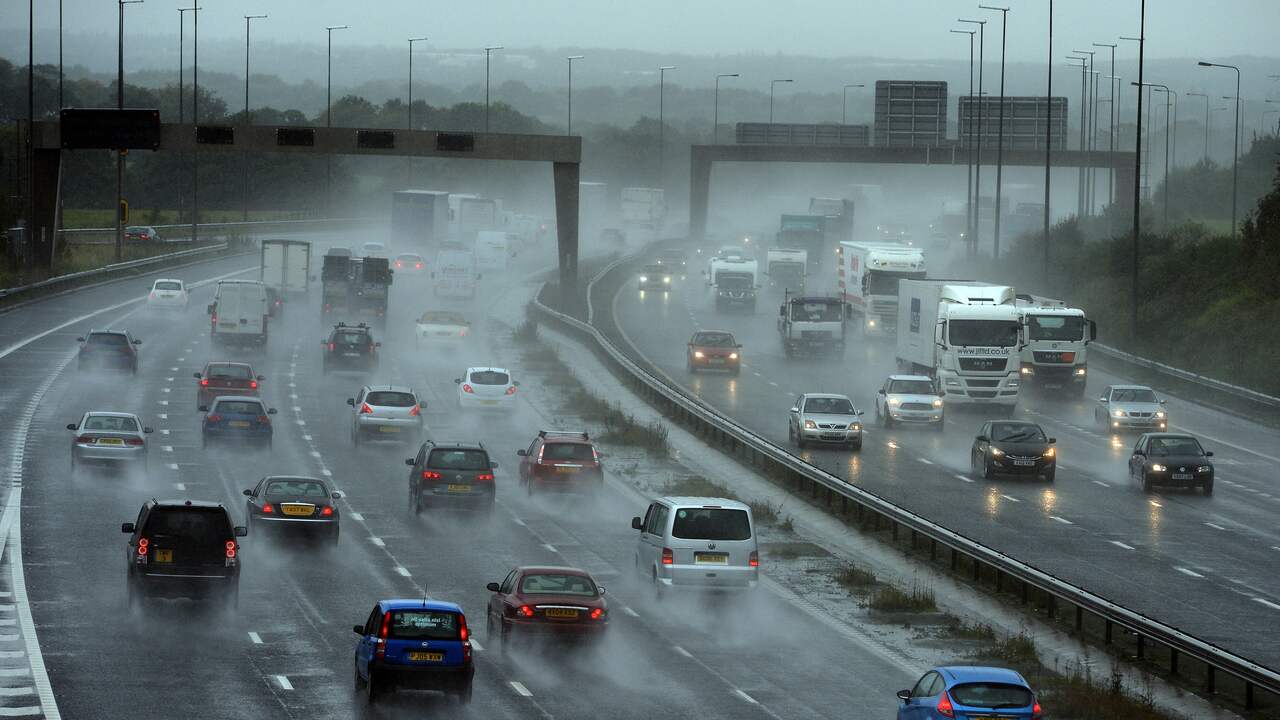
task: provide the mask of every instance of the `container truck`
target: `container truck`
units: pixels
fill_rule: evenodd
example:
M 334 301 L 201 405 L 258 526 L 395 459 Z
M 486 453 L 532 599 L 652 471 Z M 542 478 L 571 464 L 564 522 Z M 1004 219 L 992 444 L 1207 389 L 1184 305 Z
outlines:
M 311 278 L 311 246 L 309 242 L 298 240 L 268 239 L 261 242 L 260 280 L 267 290 L 269 301 L 269 314 L 273 315 L 283 310 L 285 302 L 290 298 L 304 296 L 308 291 Z
M 458 233 L 456 239 L 465 244 L 469 244 L 473 242 L 479 232 L 501 230 L 501 215 L 499 203 L 494 199 L 472 197 L 474 198 L 463 198 L 460 202 L 458 212 Z
M 767 250 L 766 259 L 766 273 L 769 277 L 771 286 L 779 286 L 797 292 L 804 292 L 807 261 L 807 253 L 803 250 L 776 248 Z
M 821 258 L 825 248 L 825 218 L 820 215 L 794 214 L 782 214 L 780 220 L 780 228 L 775 237 L 774 247 L 804 250 L 807 254 L 807 261 L 810 266 L 821 263 Z
M 829 242 L 849 241 L 853 239 L 854 211 L 854 205 L 853 201 L 846 199 L 811 197 L 808 211 L 810 215 L 819 215 L 824 217 L 824 230 L 825 240 Z
M 890 243 L 841 242 L 836 249 L 838 262 L 837 285 L 843 301 L 849 304 L 862 326 L 864 334 L 870 336 L 892 336 L 897 332 L 898 304 L 898 285 L 904 279 L 926 279 L 925 252 L 919 248 Z
M 989 405 L 1011 415 L 1016 405 L 1020 386 L 1020 354 L 1023 344 L 1023 327 L 1013 288 L 959 280 L 900 280 L 899 285 L 896 357 L 901 372 L 931 376 L 946 394 L 948 405 Z
M 621 213 L 623 229 L 628 239 L 646 243 L 662 238 L 666 215 L 666 207 L 663 189 L 631 187 L 621 189 Z
M 1064 301 L 1019 294 L 1016 301 L 1024 327 L 1025 343 L 1020 356 L 1020 375 L 1024 386 L 1047 390 L 1059 390 L 1076 397 L 1084 395 L 1087 378 L 1087 346 L 1097 335 L 1096 323 L 1088 318 L 1083 309 L 1070 307 Z
M 449 227 L 449 196 L 447 192 L 423 190 L 403 190 L 392 193 L 390 244 L 401 252 L 412 252 L 429 258 L 447 238 Z

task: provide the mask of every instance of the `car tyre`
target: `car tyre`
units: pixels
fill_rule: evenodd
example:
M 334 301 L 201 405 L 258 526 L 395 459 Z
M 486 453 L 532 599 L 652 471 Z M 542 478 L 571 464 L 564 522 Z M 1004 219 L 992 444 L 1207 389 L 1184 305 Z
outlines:
M 326 535 L 326 542 L 330 548 L 335 548 L 339 545 L 340 529 L 338 526 L 334 526 L 333 528 L 329 529 Z
M 1144 470 L 1143 474 L 1141 478 L 1141 482 L 1144 493 L 1151 493 L 1153 485 L 1150 476 Z
M 859 439 L 850 443 L 850 449 L 853 451 L 861 451 L 863 443 L 861 439 Z
M 982 470 L 981 475 L 982 479 L 987 480 L 993 479 L 994 473 L 992 466 L 988 458 L 984 454 L 982 461 Z
M 368 676 L 364 684 L 364 688 L 367 703 L 371 704 L 375 703 L 377 698 L 380 694 L 381 688 L 377 683 L 376 676 L 371 667 Z
M 238 609 L 239 602 L 238 601 L 239 595 L 238 582 L 230 588 L 224 591 L 224 596 L 222 599 L 224 611 L 229 614 L 235 613 Z
M 1204 496 L 1210 496 L 1213 494 L 1213 490 L 1214 484 L 1212 480 L 1202 483 L 1201 489 Z
M 1051 484 L 1055 482 L 1056 468 L 1050 470 L 1043 475 L 1043 478 L 1046 483 Z
M 469 681 L 464 689 L 458 692 L 457 695 L 458 700 L 461 705 L 470 705 L 472 698 L 472 685 Z

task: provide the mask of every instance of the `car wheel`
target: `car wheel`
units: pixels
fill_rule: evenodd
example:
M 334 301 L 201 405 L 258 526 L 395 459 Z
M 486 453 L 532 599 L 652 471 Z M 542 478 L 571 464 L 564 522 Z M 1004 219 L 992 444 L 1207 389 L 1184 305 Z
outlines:
M 358 428 L 352 428 L 351 434 L 352 444 L 358 448 L 361 444 L 361 436 L 360 432 Z
M 1210 496 L 1213 494 L 1213 490 L 1214 484 L 1212 480 L 1205 482 L 1202 486 L 1202 494 L 1206 496 Z
M 207 449 L 209 443 L 207 436 L 202 435 L 201 442 L 201 449 Z
M 337 525 L 327 531 L 326 542 L 331 547 L 337 547 L 339 543 L 340 533 L 340 529 Z
M 664 600 L 665 593 L 664 592 L 662 583 L 657 578 L 656 570 L 651 570 L 651 577 L 654 588 L 654 596 L 656 601 L 661 602 Z
M 1045 482 L 1050 484 L 1054 483 L 1056 474 L 1056 468 L 1050 470 L 1043 475 L 1043 478 Z
M 238 582 L 229 589 L 224 591 L 223 604 L 224 610 L 229 613 L 234 613 L 238 608 L 238 598 L 239 594 L 238 587 Z
M 465 705 L 470 705 L 472 698 L 472 685 L 469 681 L 466 686 L 456 694 L 460 704 Z
M 731 374 L 731 376 L 736 377 L 740 376 L 741 370 L 740 366 L 734 368 Z
M 860 451 L 863 444 L 861 438 L 849 444 L 852 451 Z
M 501 653 L 504 658 L 508 655 L 512 641 L 511 631 L 512 633 L 512 628 L 504 623 L 500 625 L 497 636 L 501 649 Z
M 140 590 L 137 586 L 137 582 L 131 579 L 126 582 L 127 587 L 126 590 L 127 595 L 126 600 L 127 607 L 130 612 L 136 612 L 141 609 L 143 597 Z
M 982 470 L 981 477 L 985 480 L 992 480 L 994 473 L 990 462 L 984 454 L 982 461 Z
M 371 667 L 366 682 L 365 680 L 364 688 L 366 696 L 366 702 L 370 704 L 374 703 L 377 697 L 380 693 L 381 688 L 376 680 L 376 676 Z
M 1141 480 L 1142 488 L 1145 493 L 1151 493 L 1153 485 L 1150 476 L 1144 471 Z
M 797 429 L 797 436 L 796 443 L 798 448 L 803 449 L 807 448 L 807 443 L 804 438 L 801 432 Z
M 359 692 L 364 690 L 366 682 L 360 674 L 357 667 L 353 667 L 354 682 L 353 683 L 355 691 Z

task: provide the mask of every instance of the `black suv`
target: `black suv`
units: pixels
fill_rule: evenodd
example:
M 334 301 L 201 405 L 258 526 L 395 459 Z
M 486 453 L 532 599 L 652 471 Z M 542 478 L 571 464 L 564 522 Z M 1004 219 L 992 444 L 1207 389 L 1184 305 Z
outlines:
M 138 355 L 136 347 L 143 342 L 132 337 L 128 331 L 106 330 L 91 330 L 86 336 L 78 337 L 77 341 L 81 343 L 78 354 L 78 370 L 97 367 L 127 370 L 136 375 L 138 364 Z
M 367 372 L 375 371 L 378 366 L 377 348 L 381 347 L 381 343 L 374 340 L 371 330 L 367 324 L 349 325 L 339 322 L 324 341 L 323 373 L 328 373 L 332 370 L 359 370 Z
M 440 443 L 429 441 L 422 444 L 416 456 L 405 461 L 411 468 L 409 476 L 409 511 L 416 515 L 424 506 L 443 505 L 492 512 L 495 504 L 496 486 L 494 471 L 499 465 L 491 461 L 488 453 L 482 443 Z
M 240 567 L 238 538 L 248 534 L 244 526 L 234 526 L 228 510 L 219 503 L 184 500 L 151 500 L 144 503 L 135 522 L 122 523 L 121 531 L 130 535 L 126 553 L 128 602 L 131 608 L 137 607 L 148 597 L 182 597 L 220 601 L 229 609 L 237 608 Z

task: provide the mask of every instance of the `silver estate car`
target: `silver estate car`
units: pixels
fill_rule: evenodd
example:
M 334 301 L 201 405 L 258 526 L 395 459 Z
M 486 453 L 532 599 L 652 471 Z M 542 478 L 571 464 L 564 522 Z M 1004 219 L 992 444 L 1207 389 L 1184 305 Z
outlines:
M 1164 431 L 1168 429 L 1168 417 L 1164 408 L 1165 400 L 1158 399 L 1152 388 L 1138 385 L 1111 385 L 1104 389 L 1095 408 L 1095 420 L 1101 428 L 1116 432 L 1128 430 Z
M 80 464 L 139 464 L 145 466 L 148 455 L 148 443 L 145 435 L 154 432 L 152 428 L 144 426 L 136 415 L 127 413 L 92 411 L 84 414 L 79 422 L 66 425 L 67 429 L 75 433 L 71 447 L 71 464 L 73 468 Z
M 410 387 L 393 385 L 366 385 L 360 389 L 356 397 L 347 399 L 347 404 L 353 408 L 351 435 L 353 444 L 358 445 L 364 440 L 376 438 L 418 444 L 424 436 L 425 422 L 421 412 L 428 404 L 420 399 Z
M 848 396 L 836 394 L 808 393 L 799 396 L 789 411 L 789 439 L 802 449 L 810 442 L 846 445 L 856 450 L 862 447 L 863 426 L 860 417 L 864 414 L 856 408 Z
M 759 577 L 759 555 L 750 507 L 742 502 L 721 498 L 686 497 L 661 497 L 651 502 L 644 516 L 632 518 L 632 528 L 640 531 L 635 558 L 637 571 L 652 582 L 658 596 L 673 588 L 715 590 L 756 588 Z

